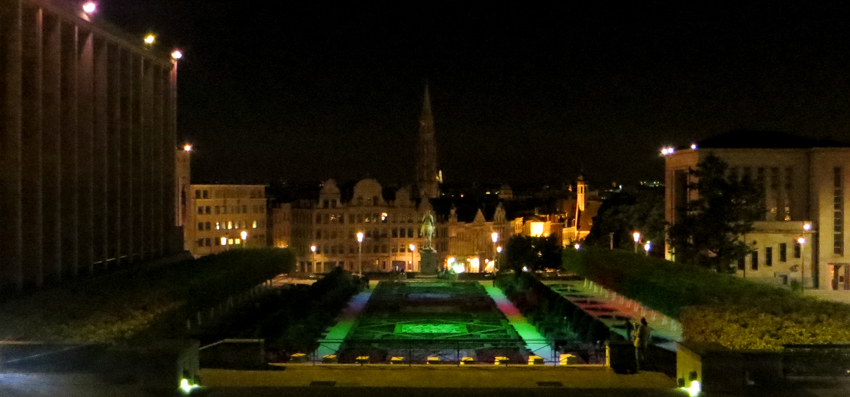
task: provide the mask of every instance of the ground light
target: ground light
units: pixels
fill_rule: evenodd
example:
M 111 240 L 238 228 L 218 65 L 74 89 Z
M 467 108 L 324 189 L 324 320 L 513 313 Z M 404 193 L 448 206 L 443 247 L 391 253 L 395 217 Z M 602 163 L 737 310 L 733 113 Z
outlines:
M 190 393 L 195 389 L 199 387 L 197 384 L 192 384 L 188 379 L 184 378 L 182 378 L 180 383 L 180 387 L 181 391 L 185 394 L 189 394 Z
M 688 393 L 689 396 L 694 397 L 699 396 L 701 393 L 701 386 L 699 381 L 695 380 L 693 380 L 690 385 L 689 387 L 681 387 L 680 389 Z

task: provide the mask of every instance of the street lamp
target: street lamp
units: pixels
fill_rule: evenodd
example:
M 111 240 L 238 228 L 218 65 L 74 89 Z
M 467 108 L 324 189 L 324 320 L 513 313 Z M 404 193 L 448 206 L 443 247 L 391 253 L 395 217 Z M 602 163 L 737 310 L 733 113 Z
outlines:
M 92 1 L 87 1 L 89 2 L 85 2 L 82 6 L 82 9 L 85 14 L 89 15 L 93 14 L 96 10 L 97 9 L 97 5 L 96 3 Z
M 317 248 L 316 245 L 311 245 L 310 249 L 312 253 L 311 258 L 311 268 L 312 272 L 316 273 L 315 262 L 315 256 Z
M 411 259 L 410 263 L 411 263 L 410 267 L 411 271 L 415 271 L 414 263 L 414 252 L 416 248 L 416 245 L 411 243 L 409 246 Z
M 797 242 L 801 247 L 800 251 L 801 263 L 801 285 L 804 289 L 805 287 L 805 273 L 804 260 L 805 262 L 804 248 L 806 243 L 806 239 L 802 236 L 801 236 L 797 238 Z
M 649 253 L 651 249 L 651 241 L 647 241 L 645 245 L 644 244 L 644 249 L 646 253 L 647 256 L 649 256 Z
M 497 262 L 496 263 L 499 250 L 499 246 L 498 248 L 497 245 L 499 238 L 499 233 L 495 231 L 491 233 L 491 239 L 493 243 L 494 249 L 494 259 L 493 257 L 494 265 L 494 272 L 497 271 L 497 267 L 498 263 Z
M 641 239 L 641 233 L 637 231 L 636 230 L 633 234 L 634 243 L 634 250 L 636 254 L 638 251 L 638 245 Z
M 247 231 L 243 231 L 240 233 L 241 239 L 242 237 L 243 248 L 247 248 L 247 239 L 248 235 Z
M 361 231 L 356 233 L 356 235 L 358 243 L 358 272 L 361 276 L 362 274 L 362 244 L 364 237 L 364 233 Z

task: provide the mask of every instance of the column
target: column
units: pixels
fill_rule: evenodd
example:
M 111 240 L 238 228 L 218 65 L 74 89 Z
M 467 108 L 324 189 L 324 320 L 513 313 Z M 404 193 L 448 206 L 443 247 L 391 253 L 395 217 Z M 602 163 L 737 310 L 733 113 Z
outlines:
M 43 285 L 42 243 L 43 239 L 42 228 L 42 181 L 43 177 L 42 164 L 42 90 L 43 67 L 42 60 L 42 10 L 36 7 L 23 7 L 23 25 L 22 46 L 28 50 L 22 53 L 23 64 L 22 71 L 22 157 L 22 257 L 23 285 L 39 287 Z
M 92 142 L 93 152 L 92 188 L 93 220 L 93 260 L 101 270 L 106 269 L 109 256 L 108 247 L 108 216 L 109 212 L 107 192 L 109 163 L 108 158 L 108 129 L 109 125 L 108 104 L 108 50 L 106 41 L 101 38 L 95 38 L 94 44 L 93 103 L 94 108 L 93 117 L 94 121 Z
M 61 22 L 56 15 L 45 13 L 43 17 L 44 30 L 43 34 L 42 123 L 42 153 L 43 161 L 42 194 L 46 199 L 42 201 L 43 231 L 43 248 L 44 278 L 49 281 L 60 281 L 62 276 L 62 210 L 61 189 L 62 167 L 61 131 L 62 103 Z
M 108 119 L 107 128 L 108 148 L 107 152 L 108 160 L 107 204 L 108 208 L 107 216 L 108 228 L 107 238 L 108 253 L 107 257 L 113 261 L 109 264 L 113 266 L 120 264 L 120 259 L 122 255 L 122 160 L 122 94 L 122 52 L 120 48 L 109 44 L 107 51 L 108 85 Z
M 77 142 L 78 148 L 77 171 L 78 193 L 78 240 L 79 248 L 78 269 L 93 275 L 94 250 L 93 245 L 94 232 L 93 195 L 93 129 L 94 125 L 93 114 L 93 45 L 93 32 L 78 29 L 78 59 L 77 70 L 78 74 L 77 87 L 78 98 L 77 103 L 78 117 Z
M 0 210 L 0 261 L 0 290 L 10 287 L 18 290 L 22 289 L 22 238 L 21 234 L 22 216 L 22 160 L 21 156 L 22 108 L 21 98 L 22 90 L 22 13 L 20 0 L 0 1 L 0 15 L 5 16 L 0 22 L 0 52 L 3 56 L 0 65 L 0 127 Z
M 133 137 L 134 127 L 133 120 L 134 110 L 132 104 L 134 100 L 133 79 L 136 74 L 132 54 L 127 51 L 122 51 L 121 60 L 121 172 L 121 243 L 122 263 L 132 263 L 134 250 L 136 249 L 134 226 L 136 220 L 135 213 L 135 203 L 133 199 L 134 189 L 134 166 Z
M 77 138 L 77 119 L 78 115 L 77 104 L 77 50 L 78 46 L 77 35 L 77 27 L 63 22 L 61 38 L 61 117 L 60 124 L 62 160 L 61 165 L 61 189 L 59 197 L 62 204 L 61 210 L 63 273 L 74 276 L 78 271 L 78 219 Z

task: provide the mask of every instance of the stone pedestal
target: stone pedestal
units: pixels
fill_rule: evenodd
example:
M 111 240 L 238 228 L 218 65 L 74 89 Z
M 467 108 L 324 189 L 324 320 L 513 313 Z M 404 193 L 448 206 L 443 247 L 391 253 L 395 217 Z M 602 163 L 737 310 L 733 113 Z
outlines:
M 424 275 L 430 275 L 437 274 L 438 271 L 436 253 L 432 249 L 427 248 L 420 251 L 420 273 Z

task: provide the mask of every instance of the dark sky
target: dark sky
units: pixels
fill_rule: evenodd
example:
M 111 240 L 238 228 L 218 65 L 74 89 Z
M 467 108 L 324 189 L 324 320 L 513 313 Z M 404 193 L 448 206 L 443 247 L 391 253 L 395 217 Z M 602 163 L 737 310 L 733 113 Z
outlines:
M 100 15 L 133 33 L 158 32 L 160 46 L 179 46 L 185 52 L 179 75 L 179 139 L 194 143 L 193 180 L 199 182 L 313 182 L 331 177 L 348 180 L 371 176 L 382 182 L 405 182 L 411 180 L 415 137 L 425 80 L 430 84 L 441 164 L 447 182 L 492 182 L 529 183 L 571 180 L 582 167 L 592 182 L 660 179 L 664 162 L 656 155 L 663 144 L 681 145 L 733 129 L 774 129 L 812 137 L 845 138 L 850 127 L 850 35 L 846 20 L 848 10 L 774 2 L 771 6 L 683 2 L 674 9 L 665 3 L 579 5 L 576 1 L 554 8 L 521 6 L 512 2 L 511 7 L 403 2 L 394 7 L 310 5 L 265 1 L 101 0 Z

